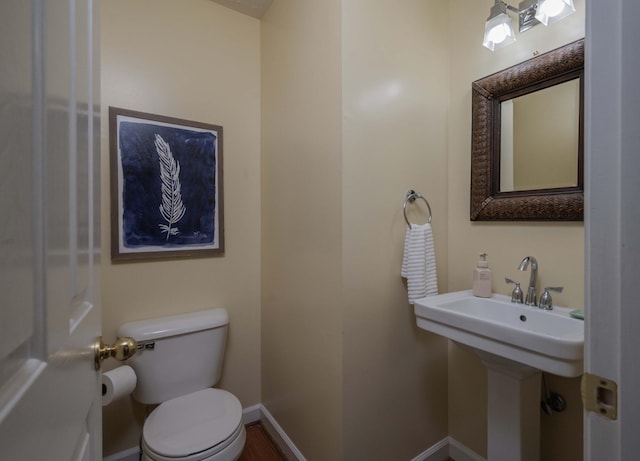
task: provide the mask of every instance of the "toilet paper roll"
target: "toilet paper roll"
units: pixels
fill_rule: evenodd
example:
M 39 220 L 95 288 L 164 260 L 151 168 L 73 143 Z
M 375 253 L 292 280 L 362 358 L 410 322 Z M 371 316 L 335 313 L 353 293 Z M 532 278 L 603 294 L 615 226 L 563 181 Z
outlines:
M 133 369 L 127 365 L 123 365 L 102 374 L 102 406 L 107 405 L 116 399 L 131 394 L 136 387 L 137 379 L 136 375 Z

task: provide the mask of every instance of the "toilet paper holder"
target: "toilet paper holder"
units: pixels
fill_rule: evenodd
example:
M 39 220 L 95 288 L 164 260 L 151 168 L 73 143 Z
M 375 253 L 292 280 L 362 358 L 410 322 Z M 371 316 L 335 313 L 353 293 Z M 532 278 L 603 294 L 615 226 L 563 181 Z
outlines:
M 92 346 L 94 353 L 94 364 L 96 370 L 100 370 L 102 362 L 107 358 L 112 357 L 119 361 L 124 361 L 132 357 L 136 352 L 139 347 L 135 339 L 128 337 L 117 338 L 116 342 L 111 345 L 105 345 L 100 335 L 96 340 Z M 141 344 L 142 347 L 151 349 L 154 347 L 149 347 L 145 344 Z

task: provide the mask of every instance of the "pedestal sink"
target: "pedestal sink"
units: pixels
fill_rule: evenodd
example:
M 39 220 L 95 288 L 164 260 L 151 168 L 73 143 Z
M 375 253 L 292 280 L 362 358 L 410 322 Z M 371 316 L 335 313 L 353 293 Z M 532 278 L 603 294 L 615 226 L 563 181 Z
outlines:
M 540 371 L 567 377 L 577 377 L 583 373 L 584 322 L 569 316 L 571 309 L 559 307 L 549 311 L 510 302 L 510 297 L 495 294 L 490 298 L 475 298 L 470 291 L 460 291 L 415 300 L 414 309 L 418 327 L 446 337 L 471 350 L 478 355 L 486 367 L 488 374 L 488 461 L 539 461 Z

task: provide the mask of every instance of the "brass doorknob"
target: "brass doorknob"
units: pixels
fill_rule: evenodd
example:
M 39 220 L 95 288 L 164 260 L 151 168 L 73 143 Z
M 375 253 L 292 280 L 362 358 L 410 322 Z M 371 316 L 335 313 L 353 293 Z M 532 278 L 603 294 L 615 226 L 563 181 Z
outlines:
M 134 338 L 127 337 L 117 338 L 116 342 L 112 345 L 105 345 L 101 337 L 97 338 L 92 347 L 94 351 L 94 362 L 96 370 L 100 370 L 102 361 L 110 357 L 112 357 L 119 361 L 123 361 L 132 357 L 137 352 L 137 343 Z

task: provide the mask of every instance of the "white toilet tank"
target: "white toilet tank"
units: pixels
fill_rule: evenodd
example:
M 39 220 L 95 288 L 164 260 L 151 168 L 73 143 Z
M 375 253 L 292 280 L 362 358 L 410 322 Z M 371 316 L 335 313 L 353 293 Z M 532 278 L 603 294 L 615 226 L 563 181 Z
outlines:
M 126 363 L 133 368 L 137 376 L 137 384 L 132 396 L 138 401 L 145 404 L 157 404 L 173 398 L 213 386 L 220 378 L 226 341 L 227 328 L 229 321 L 226 310 L 219 308 L 202 311 L 127 323 L 121 326 L 118 331 L 119 337 L 132 337 L 143 347 Z

